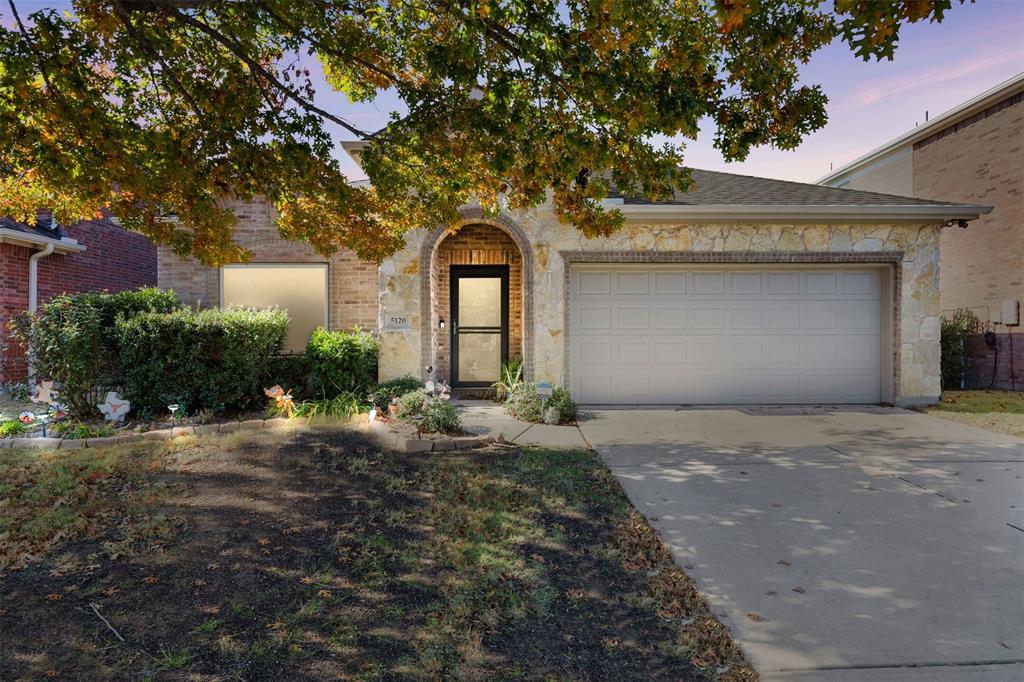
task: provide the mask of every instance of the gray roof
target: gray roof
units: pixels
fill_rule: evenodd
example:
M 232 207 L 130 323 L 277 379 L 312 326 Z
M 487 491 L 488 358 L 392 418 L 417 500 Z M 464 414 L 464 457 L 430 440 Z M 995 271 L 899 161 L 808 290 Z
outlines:
M 612 193 L 612 197 L 622 198 L 625 205 L 639 205 L 656 203 L 660 205 L 703 206 L 860 206 L 951 206 L 962 207 L 970 205 L 953 202 L 940 202 L 901 196 L 832 187 L 698 169 L 691 169 L 695 186 L 690 192 L 677 192 L 673 200 L 654 202 L 641 198 Z
M 63 235 L 63 231 L 57 224 L 50 222 L 50 225 L 38 223 L 34 225 L 16 221 L 10 218 L 4 217 L 0 217 L 0 229 L 4 229 L 45 237 L 51 239 L 60 239 Z

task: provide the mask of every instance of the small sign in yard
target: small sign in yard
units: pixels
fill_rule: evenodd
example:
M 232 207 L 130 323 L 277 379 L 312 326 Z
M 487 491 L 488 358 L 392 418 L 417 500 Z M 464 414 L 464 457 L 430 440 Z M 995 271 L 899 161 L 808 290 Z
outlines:
M 539 382 L 536 388 L 538 396 L 543 397 L 550 397 L 553 392 L 553 385 L 549 382 Z

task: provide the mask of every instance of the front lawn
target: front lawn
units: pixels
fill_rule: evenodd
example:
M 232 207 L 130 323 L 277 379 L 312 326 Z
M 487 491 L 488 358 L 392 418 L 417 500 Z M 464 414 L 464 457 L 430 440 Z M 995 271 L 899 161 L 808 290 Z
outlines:
M 642 517 L 631 509 L 613 477 L 592 453 L 504 449 L 426 456 L 383 454 L 356 433 L 325 431 L 247 434 L 54 453 L 0 451 L 0 642 L 0 678 L 129 679 L 593 679 L 754 680 L 736 646 Z
M 925 409 L 928 414 L 1019 437 L 1024 437 L 1024 391 L 975 390 L 951 391 L 944 391 L 940 403 Z

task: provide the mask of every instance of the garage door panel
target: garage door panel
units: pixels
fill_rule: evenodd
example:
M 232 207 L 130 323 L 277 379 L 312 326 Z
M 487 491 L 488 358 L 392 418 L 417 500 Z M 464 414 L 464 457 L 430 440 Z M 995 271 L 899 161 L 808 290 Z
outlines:
M 677 295 L 687 293 L 687 273 L 683 272 L 654 272 L 654 293 L 660 295 Z
M 686 328 L 687 309 L 681 306 L 677 307 L 669 307 L 659 306 L 654 308 L 653 315 L 655 329 L 664 330 L 682 329 Z
M 606 295 L 611 293 L 611 273 L 607 272 L 582 272 L 575 278 L 576 284 L 576 293 L 583 295 Z
M 650 273 L 646 272 L 634 272 L 630 271 L 617 273 L 615 278 L 616 284 L 616 293 L 628 295 L 649 293 L 649 281 Z
M 747 295 L 756 295 L 760 296 L 762 293 L 762 274 L 758 272 L 751 273 L 747 272 L 734 272 L 729 274 L 729 294 L 742 296 Z
M 718 270 L 688 266 L 609 266 L 605 268 L 585 267 L 571 271 L 570 330 L 570 374 L 572 387 L 581 403 L 730 403 L 879 402 L 882 358 L 881 273 L 877 270 L 724 267 Z
M 692 291 L 694 295 L 716 295 L 725 293 L 725 273 L 718 272 L 714 273 L 709 273 L 697 272 L 692 274 Z
M 616 308 L 616 318 L 618 330 L 646 330 L 650 327 L 648 311 L 647 307 L 623 307 Z

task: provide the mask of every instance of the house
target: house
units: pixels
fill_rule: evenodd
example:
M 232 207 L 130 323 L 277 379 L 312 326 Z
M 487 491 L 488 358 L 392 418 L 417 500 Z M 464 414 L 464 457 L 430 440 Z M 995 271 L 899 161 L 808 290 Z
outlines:
M 407 233 L 405 247 L 377 266 L 345 252 L 323 259 L 306 245 L 279 239 L 271 206 L 264 201 L 236 202 L 237 241 L 253 253 L 252 263 L 209 268 L 159 248 L 159 285 L 177 291 L 184 301 L 204 305 L 283 305 L 294 317 L 290 347 L 297 351 L 318 323 L 335 330 L 357 325 L 381 332 L 380 376 L 385 379 L 407 374 L 448 380 L 456 387 L 480 387 L 495 381 L 504 358 L 522 357 L 526 378 L 570 386 L 579 401 L 589 404 L 795 403 L 930 403 L 939 398 L 939 243 L 949 221 L 973 221 L 989 208 L 695 170 L 696 189 L 659 204 L 619 196 L 607 202 L 625 213 L 626 227 L 608 238 L 588 239 L 571 226 L 560 224 L 549 205 L 488 218 L 477 207 L 464 207 L 462 223 L 454 233 L 441 225 Z M 345 148 L 358 160 L 361 143 L 346 143 Z
M 882 191 L 919 198 L 992 205 L 994 210 L 965 229 L 946 229 L 941 232 L 940 312 L 947 317 L 960 307 L 972 310 L 991 333 L 987 340 L 980 334 L 968 343 L 974 361 L 966 379 L 968 386 L 1024 389 L 1024 337 L 1014 340 L 1013 336 L 1020 333 L 1020 309 L 1024 302 L 1024 72 L 846 164 L 818 180 L 821 185 L 871 191 Z
M 55 224 L 47 212 L 42 211 L 34 225 L 0 217 L 0 383 L 25 381 L 27 374 L 27 361 L 24 348 L 10 337 L 8 322 L 23 311 L 31 311 L 58 294 L 105 290 L 116 291 L 156 285 L 156 249 L 146 237 L 126 231 L 108 219 L 81 222 L 66 227 Z

